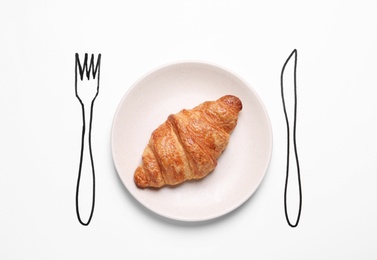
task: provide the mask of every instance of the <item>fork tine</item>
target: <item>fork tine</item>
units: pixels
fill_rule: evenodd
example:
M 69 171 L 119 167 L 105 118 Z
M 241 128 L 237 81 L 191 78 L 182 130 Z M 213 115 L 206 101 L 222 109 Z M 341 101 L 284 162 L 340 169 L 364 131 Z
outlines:
M 97 71 L 98 73 L 98 78 L 99 76 L 100 64 L 101 58 L 101 54 L 98 54 L 97 62 L 95 66 L 94 65 L 94 53 L 93 55 L 92 53 L 91 58 L 89 69 L 87 73 L 88 73 L 88 77 L 89 79 L 89 74 L 91 70 L 93 79 L 95 79 L 97 75 Z
M 90 60 L 88 66 L 88 55 L 86 52 L 84 56 L 84 60 L 82 64 L 81 65 L 79 55 L 80 54 L 76 53 L 76 73 L 78 69 L 79 75 L 81 80 L 83 80 L 84 76 L 84 74 L 89 81 L 91 75 L 94 80 L 97 76 L 99 77 L 100 64 L 101 58 L 101 54 L 98 54 L 96 65 L 95 64 L 94 58 L 94 54 L 91 54 Z
M 87 60 L 88 56 L 87 53 L 85 53 L 83 65 L 81 65 L 80 60 L 79 54 L 77 52 L 75 56 L 76 64 L 76 74 L 78 71 L 81 80 L 83 80 L 84 75 L 84 71 L 88 70 L 87 69 L 86 66 L 87 68 Z

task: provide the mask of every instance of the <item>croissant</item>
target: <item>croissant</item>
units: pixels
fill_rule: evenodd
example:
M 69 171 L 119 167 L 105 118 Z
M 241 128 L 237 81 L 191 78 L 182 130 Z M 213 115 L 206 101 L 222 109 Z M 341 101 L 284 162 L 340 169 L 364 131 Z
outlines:
M 177 185 L 187 180 L 200 179 L 208 175 L 217 166 L 217 160 L 228 144 L 231 132 L 236 127 L 239 113 L 242 109 L 242 103 L 238 97 L 230 95 L 226 95 L 215 101 L 207 101 L 189 110 L 183 109 L 179 113 L 170 115 L 165 122 L 152 132 L 149 142 L 142 155 L 142 164 L 135 170 L 134 177 L 134 181 L 139 188 L 153 187 L 157 188 L 166 185 Z

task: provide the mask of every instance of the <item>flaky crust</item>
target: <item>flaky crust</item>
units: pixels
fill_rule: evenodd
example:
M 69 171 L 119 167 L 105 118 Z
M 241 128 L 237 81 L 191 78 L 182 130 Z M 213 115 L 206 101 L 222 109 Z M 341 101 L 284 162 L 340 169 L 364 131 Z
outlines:
M 183 109 L 179 113 L 170 115 L 165 122 L 153 131 L 148 144 L 145 149 L 142 156 L 142 163 L 136 170 L 134 174 L 134 181 L 139 188 L 153 187 L 157 188 L 166 185 L 177 185 L 187 180 L 204 178 L 217 166 L 217 160 L 228 144 L 230 135 L 236 126 L 238 118 L 238 114 L 242 109 L 242 103 L 238 97 L 231 95 L 226 95 L 215 101 L 207 101 L 189 110 Z

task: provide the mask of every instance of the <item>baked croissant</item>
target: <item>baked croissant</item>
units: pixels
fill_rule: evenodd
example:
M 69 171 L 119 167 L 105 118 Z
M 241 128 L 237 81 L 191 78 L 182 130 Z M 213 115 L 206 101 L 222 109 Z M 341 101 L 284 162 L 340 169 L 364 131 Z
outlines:
M 177 185 L 187 180 L 200 179 L 206 176 L 216 167 L 218 158 L 221 154 L 228 144 L 231 133 L 236 126 L 239 112 L 242 110 L 242 104 L 239 98 L 231 95 L 226 95 L 215 101 L 207 101 L 189 110 L 183 109 L 179 113 L 170 115 L 165 122 L 156 129 L 151 135 L 149 142 L 142 155 L 142 163 L 136 170 L 134 174 L 134 180 L 137 186 L 141 188 L 152 187 L 161 187 L 165 185 Z

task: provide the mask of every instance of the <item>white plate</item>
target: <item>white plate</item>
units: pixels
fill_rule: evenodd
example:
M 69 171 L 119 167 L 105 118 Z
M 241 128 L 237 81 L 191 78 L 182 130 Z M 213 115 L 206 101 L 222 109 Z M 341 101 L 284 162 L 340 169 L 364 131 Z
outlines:
M 171 219 L 183 221 L 202 221 L 219 217 L 234 210 L 246 201 L 256 190 L 264 177 L 268 167 L 272 150 L 272 131 L 268 115 L 262 102 L 256 93 L 246 82 L 229 70 L 208 63 L 198 62 L 178 62 L 161 67 L 147 74 L 134 84 L 125 95 L 121 101 L 114 118 L 112 129 L 112 149 L 114 164 L 122 182 L 135 199 L 147 208 L 158 214 Z M 229 145 L 220 157 L 217 166 L 214 171 L 199 181 L 186 182 L 175 187 L 164 187 L 160 189 L 140 189 L 134 184 L 133 175 L 136 168 L 141 162 L 141 156 L 153 130 L 166 120 L 169 114 L 177 113 L 184 108 L 191 108 L 207 100 L 215 100 L 226 94 L 238 95 L 243 104 L 243 108 L 239 115 L 238 124 L 231 136 Z

